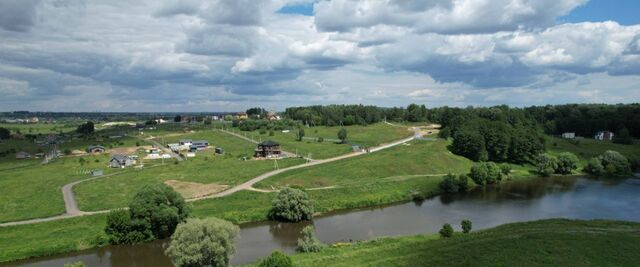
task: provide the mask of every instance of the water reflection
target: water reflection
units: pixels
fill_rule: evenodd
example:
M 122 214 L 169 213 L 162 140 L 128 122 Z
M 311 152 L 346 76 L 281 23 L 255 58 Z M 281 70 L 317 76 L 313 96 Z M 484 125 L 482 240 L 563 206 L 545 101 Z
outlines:
M 592 219 L 599 218 L 640 221 L 640 179 L 603 179 L 599 180 L 571 177 L 561 178 L 536 179 L 531 181 L 519 181 L 481 188 L 462 194 L 452 194 L 440 196 L 420 202 L 412 202 L 384 207 L 332 213 L 314 219 L 313 224 L 321 241 L 328 243 L 362 240 L 383 236 L 394 236 L 436 232 L 445 223 L 451 223 L 457 226 L 462 219 L 471 219 L 475 229 L 489 228 L 503 223 L 561 217 L 579 219 Z M 24 261 L 15 263 L 20 266 L 60 266 L 67 262 L 82 260 L 90 266 L 170 266 L 170 262 L 162 253 L 164 244 L 161 240 L 152 243 L 138 246 L 116 246 Z M 269 254 L 274 248 L 293 253 L 300 231 L 311 222 L 297 224 L 289 223 L 263 222 L 242 225 L 237 245 L 237 252 L 233 259 L 232 264 L 250 263 Z

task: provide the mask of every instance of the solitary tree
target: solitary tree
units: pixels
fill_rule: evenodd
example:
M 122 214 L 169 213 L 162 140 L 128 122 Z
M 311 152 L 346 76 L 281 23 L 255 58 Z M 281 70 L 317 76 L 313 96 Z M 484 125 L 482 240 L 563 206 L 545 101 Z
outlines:
M 555 173 L 560 174 L 566 175 L 567 174 L 571 174 L 573 170 L 577 169 L 578 157 L 572 153 L 568 152 L 563 152 L 558 156 L 556 166 Z
M 461 221 L 461 226 L 463 233 L 469 233 L 471 231 L 472 227 L 472 222 L 469 220 L 466 219 Z
M 153 234 L 150 230 L 149 224 L 144 220 L 136 219 L 132 219 L 129 212 L 125 210 L 116 210 L 110 212 L 107 216 L 107 224 L 105 231 L 110 244 L 136 244 L 148 241 L 153 239 Z
M 458 192 L 459 188 L 459 186 L 456 179 L 456 176 L 452 174 L 447 174 L 440 183 L 439 186 L 442 191 L 446 193 L 454 193 Z
M 299 128 L 297 135 L 297 139 L 298 141 L 302 141 L 303 137 L 305 136 L 305 132 L 303 128 Z
M 9 139 L 10 137 L 10 130 L 9 130 L 5 128 L 0 127 L 0 140 L 5 139 Z
M 535 164 L 537 173 L 541 176 L 543 177 L 547 177 L 554 173 L 556 168 L 557 168 L 557 162 L 555 158 L 545 153 L 544 153 L 537 156 Z
M 170 244 L 165 252 L 174 264 L 179 267 L 196 266 L 228 266 L 231 258 L 235 251 L 235 239 L 239 233 L 239 228 L 231 223 L 217 218 L 208 218 L 206 219 L 191 219 L 183 223 L 179 224 L 174 234 L 172 235 Z
M 315 237 L 315 228 L 311 225 L 307 225 L 309 226 L 304 227 L 302 231 L 302 237 L 297 240 L 297 246 L 296 250 L 299 252 L 319 252 L 323 246 L 322 242 Z
M 314 212 L 314 207 L 313 202 L 306 193 L 301 190 L 286 187 L 281 190 L 273 201 L 271 210 L 269 212 L 269 218 L 273 220 L 293 222 L 297 222 L 311 219 Z
M 291 258 L 285 254 L 277 250 L 276 250 L 272 252 L 270 256 L 264 259 L 260 262 L 258 266 L 261 267 L 293 267 L 293 262 Z
M 346 129 L 345 128 L 341 128 L 338 132 L 337 137 L 338 135 L 338 139 L 340 139 L 343 144 L 346 141 L 347 137 L 348 134 Z
M 451 225 L 447 223 L 445 223 L 441 229 L 439 231 L 440 236 L 443 237 L 447 238 L 452 236 L 454 232 L 454 231 Z
M 133 198 L 129 206 L 132 219 L 137 219 L 146 221 L 149 225 L 151 231 L 155 237 L 160 239 L 169 237 L 174 231 L 178 224 L 186 220 L 188 213 L 187 207 L 183 198 L 171 188 L 163 184 L 155 184 L 141 188 Z

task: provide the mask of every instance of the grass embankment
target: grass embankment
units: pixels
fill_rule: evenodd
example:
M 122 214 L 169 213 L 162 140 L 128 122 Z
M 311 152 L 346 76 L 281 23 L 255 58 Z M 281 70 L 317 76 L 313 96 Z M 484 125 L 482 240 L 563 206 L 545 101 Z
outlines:
M 450 173 L 467 173 L 474 162 L 463 157 L 454 155 L 445 148 L 451 142 L 440 139 L 435 141 L 427 141 L 417 140 L 378 152 L 334 162 L 286 172 L 258 183 L 255 187 L 266 188 L 289 186 L 298 186 L 308 188 L 334 186 L 344 187 L 353 186 L 359 186 L 374 182 L 395 181 L 400 181 L 412 179 L 440 180 L 440 176 Z
M 297 254 L 293 256 L 295 266 L 523 266 L 636 266 L 640 260 L 640 223 L 598 220 L 594 221 L 580 221 L 556 219 L 531 222 L 509 224 L 490 229 L 468 234 L 456 234 L 453 238 L 443 239 L 435 235 L 425 235 L 396 238 L 385 238 L 356 244 L 341 248 L 330 248 L 318 253 Z
M 609 150 L 613 150 L 619 152 L 631 160 L 640 160 L 640 142 L 636 141 L 631 145 L 616 144 L 611 141 L 600 141 L 592 139 L 571 140 L 554 137 L 548 137 L 547 142 L 547 148 L 551 154 L 557 154 L 561 152 L 571 152 L 580 158 L 580 167 L 583 167 L 589 159 L 600 155 Z
M 281 131 L 274 131 L 274 136 L 270 136 L 268 131 L 264 134 L 260 134 L 259 131 L 249 132 L 248 133 L 240 132 L 256 140 L 266 140 L 270 139 L 276 141 L 281 144 L 283 150 L 301 155 L 307 157 L 310 153 L 312 159 L 324 159 L 352 152 L 352 146 L 349 144 L 356 144 L 365 147 L 371 147 L 408 137 L 414 134 L 408 128 L 396 127 L 381 123 L 365 126 L 344 126 L 348 133 L 348 144 L 337 144 L 337 134 L 341 127 L 327 127 L 323 126 L 304 128 L 305 134 L 305 139 L 301 141 L 296 141 L 297 129 L 292 130 L 286 134 Z M 320 136 L 326 140 L 322 142 L 314 141 Z

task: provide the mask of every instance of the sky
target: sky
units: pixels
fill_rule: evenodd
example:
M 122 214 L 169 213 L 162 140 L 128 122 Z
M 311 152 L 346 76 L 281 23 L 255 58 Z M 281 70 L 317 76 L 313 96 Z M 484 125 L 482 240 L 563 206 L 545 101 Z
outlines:
M 520 106 L 573 103 L 640 103 L 640 0 L 378 0 L 363 1 L 349 0 L 163 0 L 0 0 L 0 110 L 150 112 L 238 111 L 257 106 L 280 111 L 289 106 L 337 104 L 359 104 L 385 106 L 406 106 L 412 102 L 429 106 L 488 106 L 504 104 Z

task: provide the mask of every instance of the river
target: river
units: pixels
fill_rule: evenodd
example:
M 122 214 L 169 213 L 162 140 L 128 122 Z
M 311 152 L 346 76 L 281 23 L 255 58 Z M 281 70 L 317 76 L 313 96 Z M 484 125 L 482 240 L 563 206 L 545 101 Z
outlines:
M 312 222 L 316 229 L 318 238 L 326 243 L 373 239 L 377 237 L 411 235 L 437 232 L 444 223 L 450 223 L 459 229 L 459 222 L 463 219 L 470 219 L 473 223 L 474 230 L 488 228 L 507 223 L 552 218 L 595 219 L 609 219 L 633 221 L 640 221 L 640 179 L 599 180 L 573 177 L 561 177 L 505 183 L 501 185 L 475 189 L 467 193 L 439 196 L 420 202 L 413 202 L 373 208 L 332 213 L 317 217 Z M 112 246 L 21 261 L 11 263 L 10 266 L 60 266 L 70 262 L 82 261 L 89 266 L 111 267 L 132 266 L 171 266 L 170 260 L 162 253 L 167 241 L 158 241 L 147 244 L 132 246 Z M 241 225 L 240 237 L 236 242 L 237 251 L 231 262 L 235 265 L 250 263 L 267 255 L 274 249 L 290 252 L 294 251 L 297 239 L 302 228 L 309 223 L 286 223 L 262 222 Z

